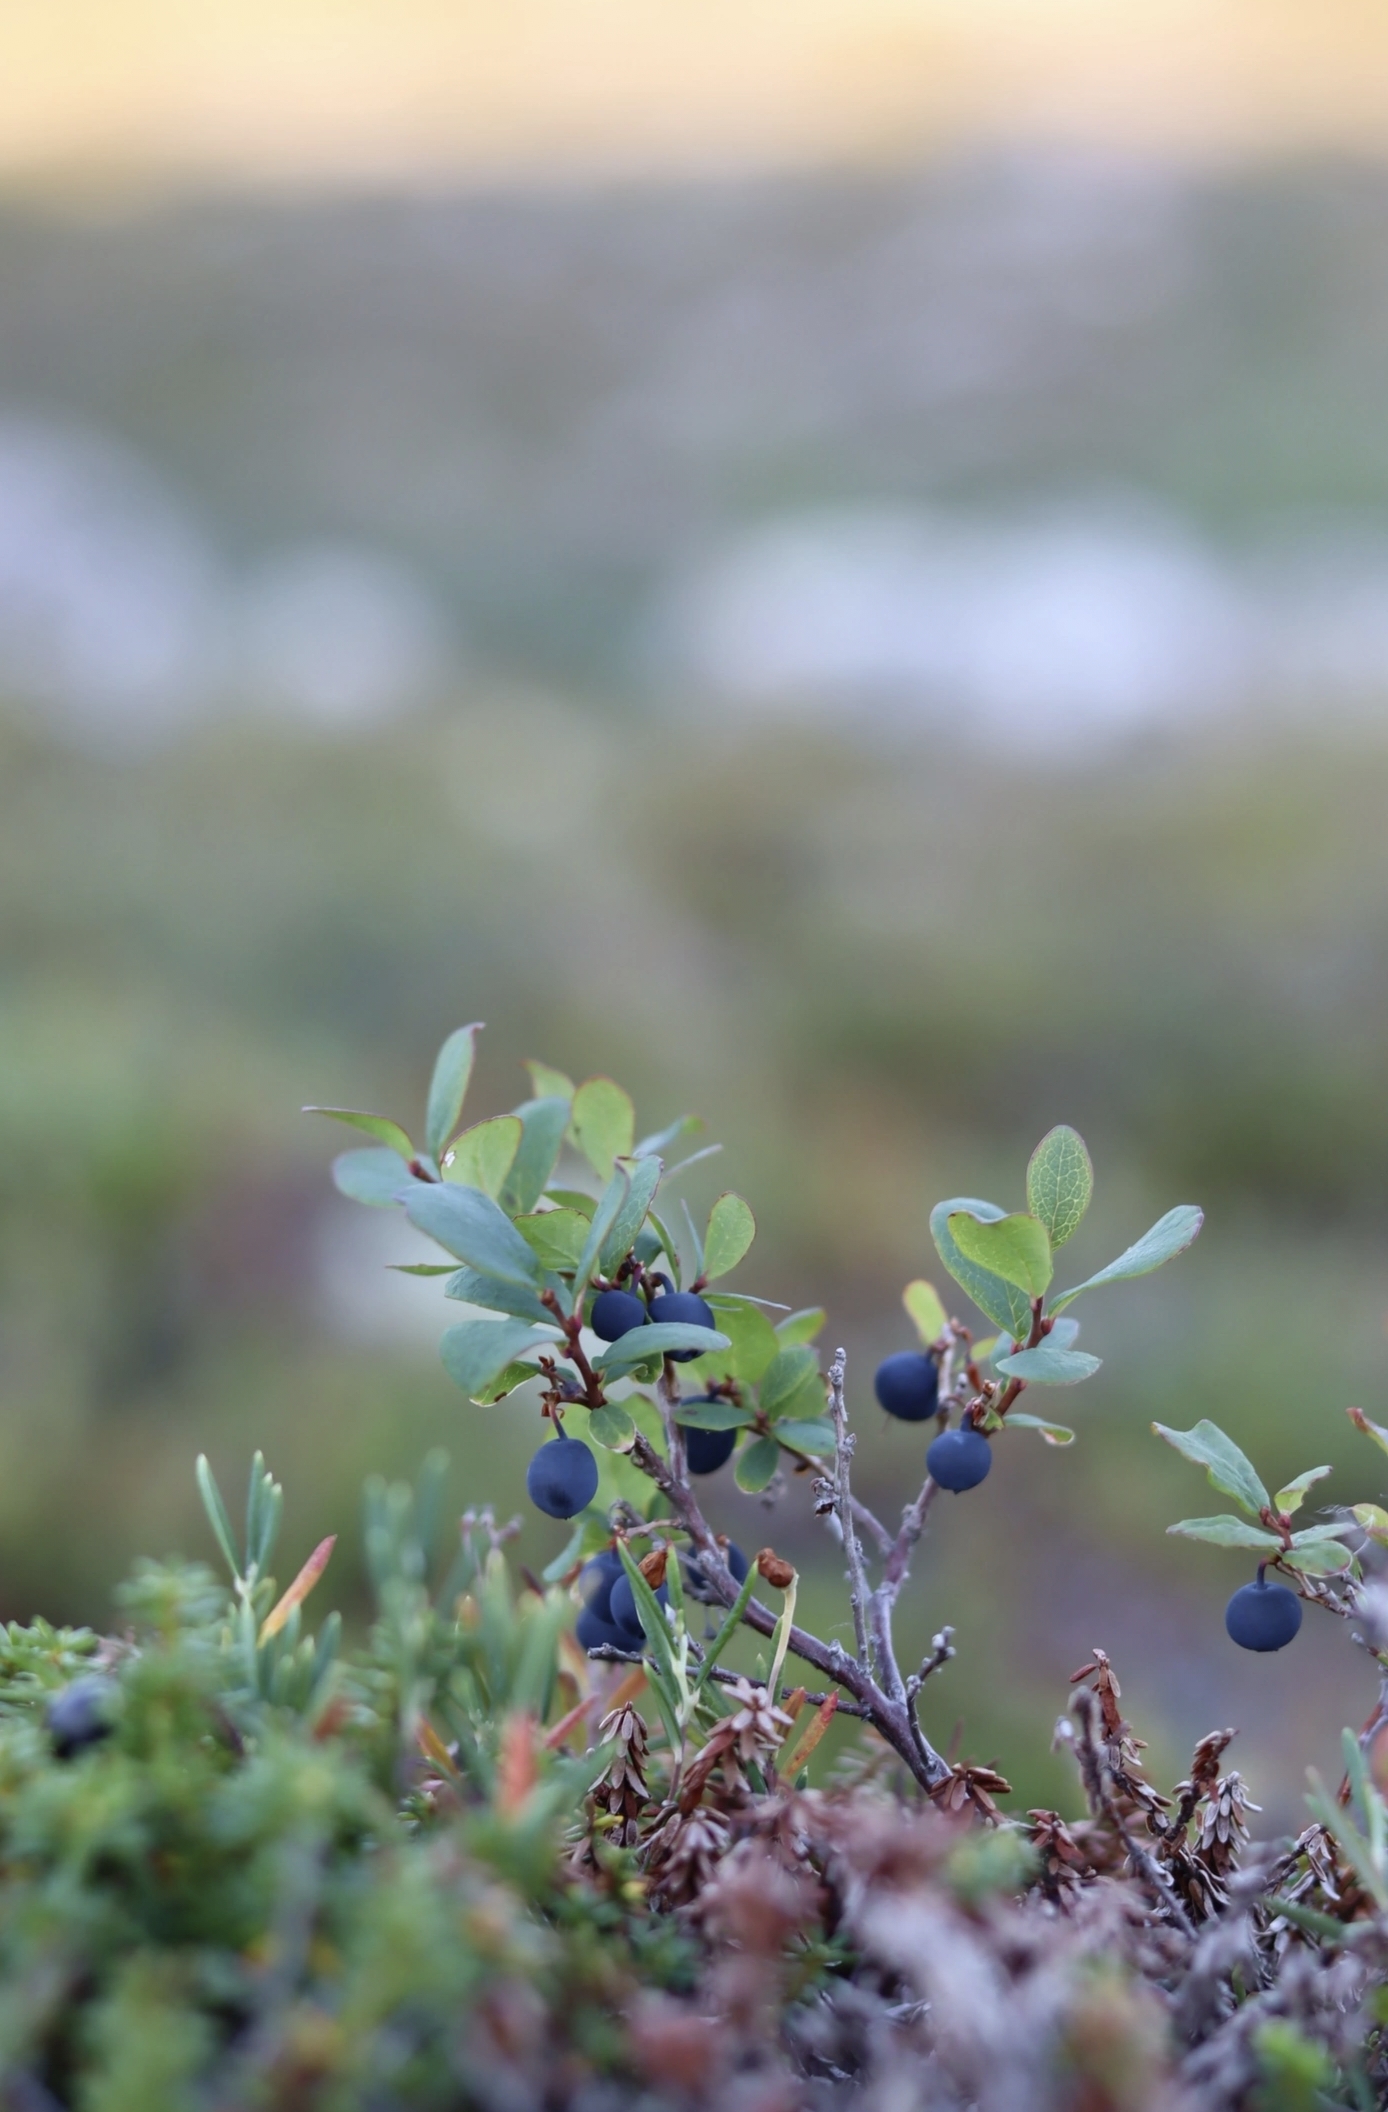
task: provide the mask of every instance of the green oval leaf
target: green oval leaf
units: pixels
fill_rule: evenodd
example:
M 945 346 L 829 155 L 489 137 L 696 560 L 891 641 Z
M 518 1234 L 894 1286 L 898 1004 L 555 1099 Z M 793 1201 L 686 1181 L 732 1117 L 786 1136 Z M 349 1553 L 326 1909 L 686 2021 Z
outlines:
M 1204 1467 L 1211 1484 L 1237 1501 L 1254 1517 L 1270 1505 L 1270 1497 L 1248 1458 L 1219 1427 L 1208 1420 L 1203 1420 L 1189 1431 L 1181 1432 L 1154 1422 L 1153 1429 L 1186 1458 Z
M 368 1148 L 340 1154 L 332 1163 L 332 1179 L 339 1192 L 353 1200 L 376 1207 L 396 1205 L 413 1179 L 406 1162 L 397 1151 L 384 1148 Z
M 406 1198 L 406 1212 L 412 1222 L 459 1259 L 486 1275 L 504 1282 L 537 1285 L 543 1275 L 536 1255 L 497 1203 L 478 1189 L 447 1184 L 421 1184 Z
M 589 1414 L 584 1432 L 601 1446 L 616 1453 L 630 1452 L 635 1442 L 636 1428 L 629 1414 L 618 1404 L 609 1402 Z
M 569 1102 L 573 1099 L 575 1089 L 573 1081 L 564 1073 L 538 1060 L 526 1059 L 524 1067 L 531 1080 L 532 1093 L 536 1099 L 557 1097 Z
M 614 1180 L 618 1172 L 623 1174 L 628 1184 L 625 1197 L 603 1241 L 598 1264 L 605 1274 L 617 1268 L 631 1250 L 653 1201 L 662 1176 L 662 1165 L 658 1157 L 647 1156 L 643 1158 L 631 1158 L 614 1168 Z
M 752 1411 L 725 1399 L 695 1401 L 691 1399 L 680 1404 L 675 1413 L 675 1419 L 681 1426 L 716 1431 L 745 1427 L 754 1421 Z
M 779 1322 L 774 1324 L 774 1331 L 780 1344 L 787 1347 L 810 1342 L 819 1334 L 825 1323 L 827 1316 L 824 1309 L 816 1307 L 792 1312 Z
M 1353 1518 L 1370 1538 L 1382 1545 L 1388 1545 L 1388 1511 L 1375 1504 L 1365 1503 L 1353 1506 Z
M 1018 1427 L 1036 1430 L 1048 1445 L 1059 1447 L 1068 1445 L 1074 1441 L 1075 1433 L 1071 1428 L 1041 1419 L 1028 1413 L 1010 1410 L 1000 1426 L 1006 1428 Z
M 607 1376 L 616 1376 L 649 1362 L 658 1361 L 669 1352 L 684 1349 L 703 1351 L 728 1347 L 728 1337 L 718 1331 L 687 1324 L 664 1323 L 636 1328 L 607 1347 L 593 1359 L 594 1367 Z
M 557 1271 L 571 1270 L 576 1267 L 589 1232 L 589 1218 L 568 1207 L 521 1215 L 514 1221 L 517 1228 L 545 1268 Z
M 307 1113 L 316 1113 L 356 1128 L 373 1137 L 380 1143 L 397 1152 L 407 1161 L 415 1155 L 411 1140 L 401 1127 L 391 1119 L 369 1113 L 321 1106 L 306 1106 L 301 1111 Z
M 478 1405 L 492 1405 L 504 1398 L 522 1384 L 540 1375 L 539 1365 L 522 1359 L 508 1364 L 502 1373 L 487 1386 L 478 1390 L 472 1397 Z
M 540 1332 L 533 1323 L 521 1319 L 491 1320 L 476 1319 L 462 1322 L 444 1332 L 439 1347 L 444 1368 L 464 1392 L 475 1398 L 492 1385 L 523 1352 L 539 1347 L 553 1348 L 555 1336 Z
M 759 1401 L 763 1413 L 772 1418 L 791 1411 L 808 1395 L 814 1409 L 823 1409 L 824 1393 L 817 1354 L 811 1346 L 802 1344 L 780 1349 L 765 1372 L 759 1390 Z
M 1001 1220 L 1005 1213 L 994 1205 L 977 1199 L 956 1198 L 936 1205 L 929 1220 L 932 1237 L 947 1271 L 994 1324 L 1016 1337 L 1025 1337 L 1031 1325 L 1031 1306 L 1026 1295 L 992 1271 L 971 1262 L 960 1250 L 950 1229 L 950 1218 L 961 1211 L 983 1221 Z
M 1308 1575 L 1335 1575 L 1355 1567 L 1355 1559 L 1351 1552 L 1336 1542 L 1322 1540 L 1299 1545 L 1295 1544 L 1280 1556 L 1281 1565 Z
M 835 1444 L 834 1427 L 826 1417 L 812 1418 L 777 1418 L 774 1432 L 777 1443 L 797 1452 L 818 1457 L 833 1453 Z
M 522 1124 L 522 1138 L 499 1201 L 508 1212 L 520 1214 L 532 1211 L 539 1200 L 555 1168 L 569 1119 L 569 1101 L 564 1097 L 550 1096 L 527 1102 L 514 1111 Z
M 552 1325 L 553 1316 L 541 1303 L 535 1290 L 527 1285 L 504 1282 L 469 1267 L 452 1272 L 445 1287 L 447 1298 L 518 1318 L 526 1319 L 546 1327 Z
M 763 1311 L 749 1301 L 740 1300 L 729 1294 L 714 1293 L 709 1299 L 718 1327 L 728 1335 L 731 1345 L 728 1351 L 711 1353 L 685 1369 L 684 1376 L 692 1381 L 732 1377 L 750 1384 L 760 1382 L 781 1347 L 777 1333 Z
M 476 1036 L 482 1027 L 480 1021 L 455 1030 L 444 1042 L 437 1057 L 428 1092 L 425 1131 L 427 1149 L 436 1162 L 440 1159 L 458 1123 L 473 1068 Z
M 1203 1212 L 1198 1206 L 1182 1205 L 1170 1210 L 1137 1242 L 1095 1275 L 1063 1294 L 1054 1304 L 1052 1311 L 1057 1315 L 1083 1292 L 1108 1282 L 1131 1279 L 1151 1272 L 1189 1247 L 1198 1235 L 1203 1223 Z
M 632 1156 L 635 1133 L 634 1107 L 629 1095 L 610 1078 L 599 1076 L 587 1080 L 576 1089 L 572 1100 L 569 1129 L 574 1143 L 603 1181 L 610 1180 L 616 1158 Z
M 1333 1470 L 1329 1465 L 1323 1465 L 1305 1472 L 1276 1493 L 1273 1499 L 1274 1509 L 1291 1516 L 1299 1509 L 1310 1488 L 1330 1474 Z
M 1043 1138 L 1033 1154 L 1027 1170 L 1027 1199 L 1029 1211 L 1046 1227 L 1053 1248 L 1059 1248 L 1075 1233 L 1088 1208 L 1093 1194 L 1093 1170 L 1088 1151 L 1077 1130 L 1060 1124 Z
M 1027 1213 L 1014 1213 L 998 1219 L 982 1219 L 967 1211 L 956 1211 L 949 1217 L 949 1229 L 960 1252 L 968 1260 L 1025 1293 L 1030 1301 L 1043 1295 L 1051 1280 L 1053 1269 L 1050 1240 L 1043 1223 Z
M 459 1135 L 441 1163 L 444 1181 L 475 1187 L 494 1199 L 499 1197 L 513 1166 L 522 1141 L 523 1129 L 519 1116 L 509 1114 L 490 1118 L 473 1125 Z
M 777 1471 L 780 1461 L 780 1449 L 774 1438 L 762 1437 L 743 1447 L 736 1456 L 735 1475 L 736 1484 L 745 1494 L 760 1494 L 769 1484 Z
M 710 1212 L 704 1240 L 703 1274 L 710 1282 L 726 1275 L 743 1259 L 754 1240 L 756 1229 L 753 1213 L 745 1201 L 732 1192 L 725 1192 L 716 1199 Z
M 1072 1385 L 1086 1380 L 1099 1370 L 1102 1360 L 1087 1353 L 1058 1346 L 1045 1341 L 1033 1348 L 1016 1351 L 998 1360 L 998 1369 L 1010 1376 L 1035 1384 L 1054 1385 Z
M 943 1335 L 948 1325 L 948 1316 L 935 1288 L 927 1279 L 917 1279 L 907 1285 L 902 1293 L 902 1302 L 917 1331 L 923 1347 L 929 1348 Z
M 1280 1542 L 1277 1536 L 1228 1513 L 1181 1521 L 1167 1528 L 1167 1533 L 1228 1547 L 1256 1548 L 1266 1553 L 1278 1551 Z

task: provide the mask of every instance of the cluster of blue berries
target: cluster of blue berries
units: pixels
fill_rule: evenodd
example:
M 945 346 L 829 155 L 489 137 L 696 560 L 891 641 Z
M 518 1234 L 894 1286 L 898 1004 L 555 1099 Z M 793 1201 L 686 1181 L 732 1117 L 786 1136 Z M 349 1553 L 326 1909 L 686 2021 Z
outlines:
M 576 1637 L 581 1647 L 589 1651 L 605 1646 L 631 1654 L 644 1648 L 644 1636 L 632 1586 L 616 1548 L 605 1549 L 585 1564 L 577 1580 L 584 1603 L 576 1625 Z M 740 1549 L 730 1541 L 724 1549 L 727 1566 L 739 1586 L 748 1575 L 748 1561 Z M 663 1582 L 655 1592 L 658 1605 L 668 1604 L 668 1588 Z
M 695 1292 L 681 1292 L 668 1288 L 660 1292 L 648 1303 L 631 1291 L 615 1288 L 601 1292 L 593 1302 L 589 1323 L 594 1333 L 605 1342 L 613 1343 L 643 1325 L 689 1325 L 712 1329 L 716 1324 L 714 1312 L 706 1301 Z M 697 1348 L 669 1352 L 673 1362 L 692 1362 L 701 1353 Z
M 905 1351 L 886 1358 L 875 1373 L 874 1388 L 879 1403 L 890 1416 L 906 1422 L 924 1422 L 939 1412 L 939 1370 L 935 1357 L 920 1351 Z M 926 1456 L 926 1470 L 939 1487 L 959 1494 L 980 1484 L 991 1470 L 992 1454 L 988 1440 L 973 1426 L 943 1431 L 929 1446 Z

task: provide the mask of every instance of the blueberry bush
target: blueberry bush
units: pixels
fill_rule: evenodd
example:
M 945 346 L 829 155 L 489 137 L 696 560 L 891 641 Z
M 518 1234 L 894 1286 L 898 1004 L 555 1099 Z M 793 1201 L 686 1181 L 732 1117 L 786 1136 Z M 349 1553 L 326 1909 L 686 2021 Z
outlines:
M 442 1363 L 481 1415 L 527 1414 L 538 1428 L 527 1497 L 567 1531 L 543 1576 L 511 1569 L 513 1527 L 483 1508 L 445 1517 L 443 1458 L 429 1457 L 415 1487 L 368 1485 L 363 1530 L 376 1614 L 358 1640 L 330 1613 L 313 1627 L 335 1542 L 307 1551 L 285 1590 L 272 1577 L 282 1493 L 258 1455 L 237 1526 L 205 1459 L 196 1475 L 221 1567 L 144 1563 L 122 1590 L 119 1634 L 14 1625 L 0 1633 L 0 2103 L 30 2112 L 229 2112 L 242 2107 L 772 2111 L 856 2102 L 937 2112 L 1271 2112 L 1388 2102 L 1388 1591 L 1377 1579 L 1388 1514 L 1370 1503 L 1298 1526 L 1323 1467 L 1274 1492 L 1214 1423 L 1159 1431 L 1238 1508 L 1170 1529 L 1255 1559 L 1227 1608 L 1233 1642 L 1266 1653 L 1296 1640 L 1305 1609 L 1349 1621 L 1381 1683 L 1363 1731 L 1344 1733 L 1344 1782 L 1313 1784 L 1299 1835 L 1255 1844 L 1247 1786 L 1224 1762 L 1233 1731 L 1212 1730 L 1169 1793 L 1149 1780 L 1110 1658 L 1094 1650 L 1056 1730 L 1077 1767 L 1076 1811 L 1007 1812 L 1008 1783 L 994 1768 L 947 1757 L 930 1725 L 934 1682 L 955 1653 L 948 1625 L 913 1670 L 898 1662 L 894 1614 L 942 1490 L 979 1506 L 997 1442 L 1071 1443 L 1072 1431 L 1033 1408 L 1099 1368 L 1079 1342 L 1076 1300 L 1170 1262 L 1197 1238 L 1201 1212 L 1180 1204 L 1109 1265 L 1057 1293 L 1054 1258 L 1082 1224 L 1094 1177 L 1080 1136 L 1056 1127 L 1032 1154 L 1020 1210 L 958 1197 L 932 1213 L 938 1260 L 969 1308 L 920 1277 L 903 1294 L 919 1343 L 884 1360 L 873 1390 L 919 1454 L 919 1485 L 893 1524 L 856 1495 L 844 1355 L 817 1352 L 825 1318 L 727 1288 L 756 1235 L 749 1205 L 725 1192 L 699 1226 L 679 1198 L 690 1120 L 641 1139 L 625 1092 L 536 1065 L 522 1106 L 463 1124 L 477 1029 L 466 1027 L 439 1054 L 419 1139 L 383 1116 L 322 1109 L 373 1140 L 335 1160 L 337 1187 L 363 1204 L 402 1211 L 448 1258 L 414 1265 L 464 1310 L 442 1337 Z M 797 1568 L 771 1545 L 745 1552 L 709 1526 L 695 1485 L 725 1472 L 769 1506 L 801 1489 L 842 1560 L 853 1647 L 797 1622 Z M 842 1719 L 857 1735 L 826 1770 L 825 1734 Z M 1352 1409 L 1364 1435 L 1388 1451 L 1388 1433 Z

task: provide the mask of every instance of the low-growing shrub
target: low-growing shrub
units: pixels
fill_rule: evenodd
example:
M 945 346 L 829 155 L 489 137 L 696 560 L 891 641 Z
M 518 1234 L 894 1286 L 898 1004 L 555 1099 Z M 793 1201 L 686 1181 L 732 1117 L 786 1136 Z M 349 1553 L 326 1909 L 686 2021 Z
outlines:
M 284 1592 L 270 1576 L 282 1495 L 257 1455 L 239 1530 L 204 1460 L 198 1482 L 227 1581 L 203 1566 L 143 1564 L 123 1589 L 119 1635 L 14 1626 L 0 1634 L 0 2102 L 24 2112 L 233 2112 L 233 2108 L 721 2108 L 759 2112 L 853 2101 L 932 2112 L 1229 2112 L 1385 2102 L 1388 2004 L 1388 1703 L 1346 1739 L 1343 1785 L 1315 1784 L 1299 1837 L 1253 1846 L 1248 1793 L 1214 1729 L 1168 1793 L 1149 1780 L 1104 1652 L 1077 1671 L 1060 1734 L 1074 1752 L 1080 1815 L 1003 1813 L 1009 1785 L 993 1768 L 945 1758 L 927 1728 L 932 1685 L 955 1651 L 948 1627 L 913 1671 L 899 1665 L 893 1623 L 914 1552 L 942 1489 L 980 1506 L 997 1442 L 1068 1443 L 1070 1431 L 1018 1403 L 1095 1371 L 1070 1308 L 1081 1295 L 1146 1273 L 1191 1245 L 1201 1213 L 1179 1205 L 1107 1268 L 1052 1296 L 1054 1258 L 1085 1216 L 1093 1174 L 1076 1132 L 1054 1129 L 1032 1155 L 1021 1211 L 959 1198 L 931 1218 L 941 1263 L 986 1321 L 971 1328 L 923 1277 L 904 1292 L 919 1342 L 880 1367 L 875 1392 L 919 1453 L 919 1486 L 891 1525 L 855 1494 L 843 1353 L 820 1367 L 821 1312 L 787 1313 L 725 1285 L 756 1232 L 747 1204 L 722 1194 L 702 1230 L 672 1208 L 687 1120 L 640 1142 L 625 1092 L 534 1066 L 534 1095 L 515 1111 L 461 1127 L 476 1029 L 444 1044 L 419 1144 L 387 1118 L 336 1111 L 375 1139 L 335 1162 L 337 1185 L 364 1203 L 403 1209 L 451 1258 L 421 1267 L 471 1311 L 443 1336 L 444 1366 L 487 1414 L 512 1395 L 549 1427 L 529 1471 L 530 1497 L 571 1532 L 542 1578 L 511 1574 L 506 1526 L 484 1509 L 444 1518 L 444 1461 L 431 1455 L 415 1488 L 367 1487 L 364 1542 L 376 1616 L 362 1644 L 347 1649 L 336 1614 L 310 1628 L 334 1543 L 312 1550 Z M 1301 1612 L 1351 1619 L 1374 1667 L 1388 1667 L 1388 1606 L 1372 1573 L 1388 1515 L 1371 1505 L 1298 1526 L 1319 1467 L 1274 1493 L 1215 1424 L 1161 1431 L 1238 1509 L 1171 1528 L 1254 1556 L 1229 1605 L 1229 1635 L 1252 1651 L 1307 1646 Z M 774 1546 L 739 1551 L 706 1522 L 694 1482 L 726 1471 L 750 1494 L 802 1489 L 842 1554 L 854 1647 L 797 1625 L 798 1571 Z M 820 1742 L 845 1717 L 859 1736 L 827 1776 Z

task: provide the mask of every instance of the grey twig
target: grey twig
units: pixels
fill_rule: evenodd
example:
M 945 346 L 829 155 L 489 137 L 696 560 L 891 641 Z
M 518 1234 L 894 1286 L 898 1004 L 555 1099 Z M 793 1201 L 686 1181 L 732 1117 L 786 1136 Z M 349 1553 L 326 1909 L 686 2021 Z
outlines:
M 870 1665 L 867 1620 L 868 1588 L 854 1516 L 850 1482 L 850 1466 L 855 1440 L 848 1428 L 844 1388 L 846 1361 L 844 1349 L 838 1348 L 829 1369 L 829 1403 L 835 1434 L 835 1452 L 833 1490 L 836 1516 L 845 1554 L 857 1658 L 865 1668 Z

